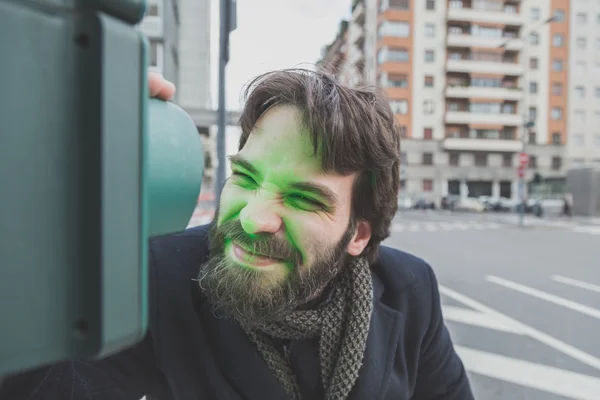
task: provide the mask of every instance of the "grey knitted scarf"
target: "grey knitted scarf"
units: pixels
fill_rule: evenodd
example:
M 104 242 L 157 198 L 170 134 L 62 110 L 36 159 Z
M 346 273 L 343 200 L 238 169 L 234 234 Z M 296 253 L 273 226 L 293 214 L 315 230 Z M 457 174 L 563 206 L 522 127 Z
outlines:
M 373 291 L 369 265 L 365 258 L 356 258 L 346 267 L 338 278 L 331 299 L 316 309 L 295 311 L 280 321 L 270 323 L 257 330 L 249 329 L 243 324 L 242 325 L 250 339 L 256 346 L 259 352 L 292 400 L 300 400 L 300 393 L 297 380 L 286 357 L 282 356 L 270 338 L 289 339 L 319 339 L 319 352 L 322 380 L 326 400 L 346 400 L 359 374 L 363 359 L 373 306 Z

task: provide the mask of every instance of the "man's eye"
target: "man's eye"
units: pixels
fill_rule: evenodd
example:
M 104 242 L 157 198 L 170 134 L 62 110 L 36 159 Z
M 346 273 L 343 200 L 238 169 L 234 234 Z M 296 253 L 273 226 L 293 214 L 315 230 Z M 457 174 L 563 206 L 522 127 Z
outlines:
M 254 184 L 256 183 L 253 178 L 241 172 L 234 171 L 233 173 L 232 171 L 232 176 L 235 178 L 236 182 L 246 184 Z
M 303 195 L 291 195 L 287 197 L 290 199 L 294 205 L 304 209 L 308 209 L 312 210 L 319 209 L 323 209 L 324 205 L 320 202 L 316 200 L 310 198 Z

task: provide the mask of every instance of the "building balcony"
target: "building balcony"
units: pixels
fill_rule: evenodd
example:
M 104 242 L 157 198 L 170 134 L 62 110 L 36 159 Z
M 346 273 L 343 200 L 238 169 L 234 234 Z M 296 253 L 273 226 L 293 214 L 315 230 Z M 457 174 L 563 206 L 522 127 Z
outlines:
M 359 25 L 363 25 L 365 21 L 366 10 L 363 1 L 359 1 L 355 6 L 352 11 L 352 21 Z
M 446 138 L 443 142 L 443 148 L 447 151 L 462 151 L 469 152 L 474 151 L 497 152 L 520 152 L 523 148 L 523 143 L 518 140 L 485 139 L 452 138 Z
M 150 38 L 162 38 L 164 33 L 163 28 L 163 22 L 162 18 L 154 16 L 146 16 L 141 22 L 138 27 L 144 34 Z
M 524 72 L 524 67 L 516 63 L 483 61 L 471 60 L 453 60 L 451 59 L 447 61 L 446 68 L 448 72 L 473 73 L 521 76 Z
M 453 111 L 447 111 L 445 118 L 445 122 L 449 124 L 483 125 L 523 126 L 524 121 L 522 116 L 518 114 L 499 114 L 477 113 Z
M 445 94 L 447 98 L 474 98 L 499 99 L 513 101 L 518 101 L 522 99 L 524 95 L 522 90 L 516 88 L 486 87 L 462 86 L 455 86 L 451 87 L 447 87 Z
M 447 15 L 448 21 L 473 22 L 481 22 L 506 25 L 521 26 L 524 24 L 524 17 L 520 14 L 501 11 L 484 10 L 468 8 L 449 8 Z
M 505 50 L 519 51 L 523 49 L 524 43 L 522 39 L 510 38 L 504 37 L 492 38 L 476 36 L 468 34 L 463 34 L 449 33 L 447 37 L 447 42 L 448 46 L 456 47 L 481 48 L 498 48 L 505 44 Z

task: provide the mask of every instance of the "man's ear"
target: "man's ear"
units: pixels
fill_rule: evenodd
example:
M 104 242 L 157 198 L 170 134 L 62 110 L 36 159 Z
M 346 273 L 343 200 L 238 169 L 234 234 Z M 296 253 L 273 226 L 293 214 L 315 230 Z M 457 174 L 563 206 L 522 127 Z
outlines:
M 358 221 L 355 232 L 347 248 L 347 253 L 353 256 L 357 256 L 361 254 L 365 247 L 367 246 L 372 234 L 372 231 L 370 223 L 366 221 Z

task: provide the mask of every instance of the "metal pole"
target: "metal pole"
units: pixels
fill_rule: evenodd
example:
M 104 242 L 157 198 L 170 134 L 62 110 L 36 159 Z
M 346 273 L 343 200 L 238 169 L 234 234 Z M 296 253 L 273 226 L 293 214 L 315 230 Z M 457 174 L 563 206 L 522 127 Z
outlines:
M 216 207 L 220 202 L 220 198 L 222 189 L 225 182 L 226 152 L 226 136 L 225 132 L 226 126 L 225 79 L 225 69 L 228 59 L 228 39 L 229 35 L 228 22 L 228 7 L 229 0 L 220 0 L 220 7 L 219 65 L 218 76 L 218 124 L 217 147 L 217 155 L 218 163 L 215 187 L 215 195 Z

